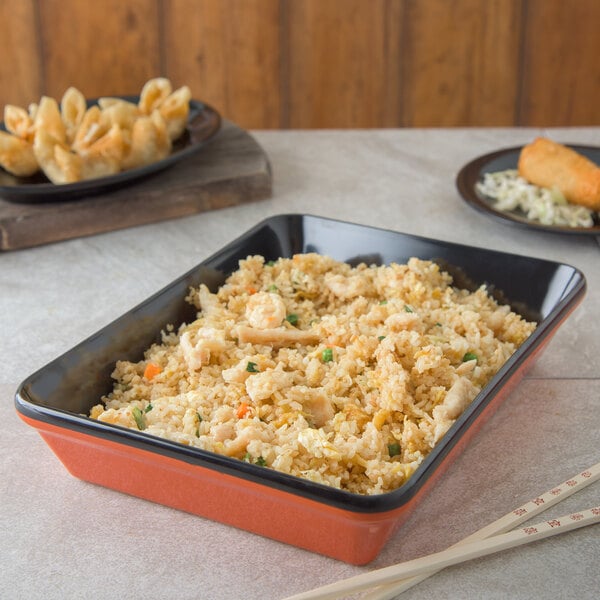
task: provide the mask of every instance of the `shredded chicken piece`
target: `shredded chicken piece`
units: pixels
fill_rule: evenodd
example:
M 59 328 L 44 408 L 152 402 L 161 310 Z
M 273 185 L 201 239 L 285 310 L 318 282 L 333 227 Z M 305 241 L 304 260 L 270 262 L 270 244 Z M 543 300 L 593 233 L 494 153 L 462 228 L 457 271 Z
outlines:
M 300 395 L 302 405 L 306 412 L 310 414 L 312 425 L 318 428 L 322 427 L 335 415 L 335 410 L 331 400 L 327 396 L 322 388 L 310 388 L 307 386 L 295 386 L 294 391 Z
M 217 295 L 211 292 L 205 284 L 201 284 L 198 289 L 197 293 L 198 297 L 198 301 L 204 315 L 207 316 L 218 314 L 222 309 L 219 301 Z
M 189 369 L 193 371 L 199 369 L 204 365 L 208 364 L 212 353 L 217 353 L 223 351 L 226 346 L 226 342 L 222 337 L 222 333 L 212 328 L 199 329 L 196 335 L 197 339 L 196 344 L 192 343 L 190 332 L 185 332 L 180 339 L 180 343 L 183 353 L 184 358 Z
M 229 456 L 240 456 L 247 450 L 248 444 L 254 440 L 263 441 L 267 441 L 269 438 L 269 434 L 254 423 L 243 428 L 233 439 L 225 442 L 225 454 Z
M 435 407 L 432 412 L 435 424 L 434 439 L 436 443 L 448 430 L 451 426 L 477 394 L 479 390 L 469 380 L 464 377 L 459 377 L 450 388 L 441 404 Z
M 293 374 L 275 369 L 269 369 L 269 370 L 257 373 L 246 379 L 245 385 L 248 396 L 255 402 L 269 398 L 275 392 L 291 386 L 293 381 Z
M 228 422 L 224 423 L 220 423 L 211 428 L 211 433 L 215 441 L 222 442 L 226 440 L 231 439 L 235 436 L 235 428 L 232 422 Z
M 419 317 L 416 313 L 408 312 L 401 312 L 399 313 L 395 313 L 386 318 L 385 324 L 391 331 L 398 332 L 406 329 L 411 330 L 422 330 L 422 324 Z
M 237 329 L 238 340 L 242 343 L 262 344 L 278 346 L 287 346 L 299 343 L 305 345 L 313 345 L 318 343 L 320 339 L 316 333 L 310 331 L 280 327 L 271 329 L 257 329 L 245 326 L 239 326 Z

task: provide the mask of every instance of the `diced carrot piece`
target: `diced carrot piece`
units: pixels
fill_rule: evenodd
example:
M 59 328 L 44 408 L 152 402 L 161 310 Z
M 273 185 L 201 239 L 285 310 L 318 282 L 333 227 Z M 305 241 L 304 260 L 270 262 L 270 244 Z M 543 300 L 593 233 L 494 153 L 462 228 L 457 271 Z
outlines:
M 237 413 L 237 417 L 241 419 L 242 418 L 247 415 L 247 414 L 250 410 L 249 406 L 246 402 L 242 402 L 238 408 Z
M 160 366 L 155 364 L 156 363 L 149 362 L 146 366 L 144 372 L 144 376 L 147 380 L 151 380 L 162 371 Z

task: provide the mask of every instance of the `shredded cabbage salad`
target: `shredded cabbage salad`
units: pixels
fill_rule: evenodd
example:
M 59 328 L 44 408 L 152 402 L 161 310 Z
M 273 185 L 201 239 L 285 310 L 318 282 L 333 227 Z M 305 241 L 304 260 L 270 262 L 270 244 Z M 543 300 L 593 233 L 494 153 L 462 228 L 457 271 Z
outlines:
M 494 201 L 494 209 L 505 212 L 520 209 L 531 220 L 536 221 L 544 225 L 555 225 L 573 227 L 592 227 L 594 223 L 594 211 L 582 206 L 569 203 L 559 190 L 539 187 L 530 183 L 518 175 L 516 168 L 502 171 L 485 174 L 483 180 L 476 184 L 479 192 Z

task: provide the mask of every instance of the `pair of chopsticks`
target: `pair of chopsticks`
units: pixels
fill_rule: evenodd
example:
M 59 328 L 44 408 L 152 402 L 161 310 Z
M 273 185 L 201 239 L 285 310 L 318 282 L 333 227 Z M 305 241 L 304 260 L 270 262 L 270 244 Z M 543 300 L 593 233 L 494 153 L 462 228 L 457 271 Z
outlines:
M 459 542 L 446 550 L 343 580 L 288 597 L 286 600 L 336 599 L 345 595 L 357 593 L 372 588 L 376 588 L 363 600 L 389 600 L 444 568 L 477 558 L 600 522 L 600 506 L 598 506 L 518 529 L 514 528 L 554 505 L 600 478 L 600 463 L 598 463 L 516 509 Z

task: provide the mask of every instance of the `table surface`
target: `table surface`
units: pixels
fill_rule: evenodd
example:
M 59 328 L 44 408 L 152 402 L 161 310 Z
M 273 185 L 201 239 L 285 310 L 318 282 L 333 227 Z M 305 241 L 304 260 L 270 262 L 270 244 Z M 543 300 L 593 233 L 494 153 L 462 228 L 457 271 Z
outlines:
M 275 191 L 269 200 L 165 222 L 0 255 L 0 309 L 1 321 L 0 418 L 6 426 L 2 435 L 0 503 L 0 598 L 136 598 L 277 599 L 346 577 L 441 550 L 544 491 L 600 460 L 600 379 L 598 373 L 600 350 L 600 237 L 563 235 L 503 225 L 463 203 L 455 188 L 455 176 L 463 165 L 485 152 L 526 143 L 539 133 L 564 142 L 600 145 L 600 127 L 546 130 L 506 128 L 315 131 L 258 131 L 252 133 L 271 158 Z M 19 420 L 13 405 L 14 390 L 25 377 L 176 278 L 267 216 L 287 212 L 316 214 L 451 241 L 565 262 L 579 268 L 587 277 L 588 291 L 582 303 L 560 328 L 538 361 L 373 562 L 358 568 L 221 524 L 83 482 L 70 476 L 36 432 Z M 404 593 L 403 598 L 593 598 L 599 589 L 600 530 L 597 525 L 449 568 Z M 600 483 L 596 483 L 547 511 L 549 518 L 600 504 Z

